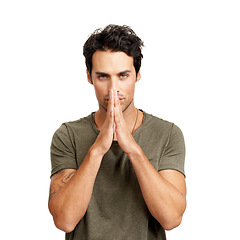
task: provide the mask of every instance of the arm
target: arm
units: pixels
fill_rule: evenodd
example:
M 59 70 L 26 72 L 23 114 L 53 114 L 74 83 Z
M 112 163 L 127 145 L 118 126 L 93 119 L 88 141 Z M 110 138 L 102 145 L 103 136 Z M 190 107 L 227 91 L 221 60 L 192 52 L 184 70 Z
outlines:
M 113 102 L 111 99 L 108 109 L 106 119 L 103 125 L 102 129 L 95 142 L 89 150 L 81 165 L 77 170 L 69 169 L 63 170 L 52 176 L 50 188 L 49 203 L 49 210 L 53 217 L 56 227 L 66 232 L 71 232 L 82 218 L 84 216 L 90 201 L 95 180 L 103 157 L 110 147 L 113 139 L 113 116 L 112 112 L 113 106 Z
M 80 167 L 76 170 L 70 169 L 63 170 L 57 173 L 53 176 L 51 180 L 49 200 L 49 210 L 53 217 L 56 227 L 66 232 L 70 232 L 73 231 L 76 225 L 81 219 L 84 215 L 86 211 L 91 198 L 92 191 L 95 180 L 101 161 L 102 157 L 93 149 L 89 150 L 89 151 Z
M 116 126 L 115 129 L 115 133 L 117 137 L 119 145 L 128 156 L 133 166 L 142 192 L 143 197 L 150 212 L 157 221 L 161 224 L 164 229 L 169 230 L 179 225 L 186 207 L 186 188 L 184 175 L 177 171 L 173 170 L 164 170 L 159 172 L 154 168 L 132 136 L 127 130 L 123 116 L 120 110 L 120 104 L 117 97 L 115 97 L 114 117 Z
M 162 226 L 166 230 L 170 230 L 180 225 L 182 217 L 186 207 L 186 188 L 185 179 L 183 174 L 177 171 L 173 170 L 165 170 L 158 172 L 156 170 L 151 164 L 147 158 L 141 150 L 133 154 L 130 154 L 130 160 L 134 168 L 145 201 L 148 208 L 152 215 Z

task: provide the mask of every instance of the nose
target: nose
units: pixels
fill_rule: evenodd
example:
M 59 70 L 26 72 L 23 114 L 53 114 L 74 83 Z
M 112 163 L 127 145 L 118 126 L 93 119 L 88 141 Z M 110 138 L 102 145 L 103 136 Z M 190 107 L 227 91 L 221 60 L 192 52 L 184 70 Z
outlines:
M 110 79 L 108 89 L 109 91 L 114 89 L 118 91 L 119 86 L 118 83 L 118 79 L 114 77 Z

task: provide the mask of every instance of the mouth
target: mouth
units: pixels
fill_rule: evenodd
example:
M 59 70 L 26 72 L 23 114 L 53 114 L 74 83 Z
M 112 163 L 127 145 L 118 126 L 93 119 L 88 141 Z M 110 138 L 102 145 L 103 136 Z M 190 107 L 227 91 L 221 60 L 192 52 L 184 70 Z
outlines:
M 124 100 L 125 98 L 125 96 L 121 94 L 117 94 L 118 99 L 120 100 Z
M 123 97 L 118 97 L 119 101 L 123 101 L 125 98 Z M 109 102 L 109 98 L 105 98 L 104 100 L 105 102 Z

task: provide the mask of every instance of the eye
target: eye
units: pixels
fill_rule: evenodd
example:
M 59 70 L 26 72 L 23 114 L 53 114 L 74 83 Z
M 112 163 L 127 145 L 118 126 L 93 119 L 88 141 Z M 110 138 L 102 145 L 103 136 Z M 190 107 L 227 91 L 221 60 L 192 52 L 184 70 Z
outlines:
M 128 74 L 121 74 L 120 77 L 121 79 L 125 79 L 130 75 Z
M 97 77 L 101 80 L 105 80 L 107 77 L 107 75 L 100 75 Z

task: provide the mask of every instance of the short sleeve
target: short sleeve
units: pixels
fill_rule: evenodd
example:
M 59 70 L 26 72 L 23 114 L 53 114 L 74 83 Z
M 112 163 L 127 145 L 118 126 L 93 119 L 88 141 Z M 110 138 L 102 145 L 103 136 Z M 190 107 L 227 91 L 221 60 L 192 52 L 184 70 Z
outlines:
M 169 134 L 168 140 L 165 147 L 164 152 L 161 159 L 160 158 L 159 167 L 159 171 L 169 169 L 176 170 L 180 172 L 185 176 L 184 166 L 185 162 L 185 144 L 183 135 L 181 130 L 176 125 L 172 124 L 172 126 L 171 130 Z
M 51 165 L 52 167 L 51 172 L 51 176 L 58 172 L 59 171 L 65 169 L 77 169 L 77 166 L 75 154 L 75 150 L 72 142 L 67 128 L 65 124 L 62 124 L 60 128 L 55 132 L 52 139 L 51 148 Z

